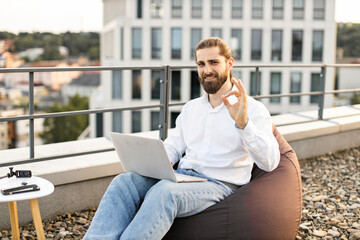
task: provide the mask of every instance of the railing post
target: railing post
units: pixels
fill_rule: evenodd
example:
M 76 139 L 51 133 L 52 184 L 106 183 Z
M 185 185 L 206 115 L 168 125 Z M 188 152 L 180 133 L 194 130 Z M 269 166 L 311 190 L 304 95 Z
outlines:
M 32 117 L 34 114 L 34 72 L 29 72 L 29 116 Z M 30 155 L 30 159 L 32 159 L 35 157 L 34 146 L 34 118 L 30 118 L 29 119 L 29 141 Z
M 255 84 L 255 96 L 259 95 L 258 94 L 258 89 L 260 84 L 259 83 L 260 80 L 259 73 L 260 75 L 259 71 L 259 67 L 256 67 L 256 71 L 255 75 L 256 77 L 255 81 L 256 79 Z
M 318 114 L 318 119 L 321 120 L 323 119 L 324 102 L 325 100 L 325 87 L 326 67 L 324 66 L 321 67 L 320 80 L 320 86 L 322 94 L 320 96 L 318 104 L 319 105 Z
M 169 93 L 170 89 L 169 87 L 170 73 L 171 75 L 170 67 L 171 66 L 168 65 L 164 66 L 164 80 L 160 79 L 160 105 L 161 103 L 160 112 L 160 121 L 159 125 L 160 137 L 161 140 L 165 140 L 167 138 L 168 124 L 169 101 Z

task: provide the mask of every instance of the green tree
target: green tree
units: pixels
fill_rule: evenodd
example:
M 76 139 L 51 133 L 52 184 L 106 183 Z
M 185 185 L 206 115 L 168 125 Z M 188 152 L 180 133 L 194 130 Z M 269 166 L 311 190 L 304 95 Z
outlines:
M 338 23 L 337 26 L 337 48 L 343 48 L 344 50 L 344 57 L 360 57 L 360 24 L 346 23 Z
M 46 118 L 43 124 L 45 130 L 39 135 L 47 145 L 47 143 L 52 143 L 76 140 L 79 136 L 86 128 L 89 124 L 88 115 L 74 115 L 76 116 L 71 116 L 51 118 Z M 57 112 L 71 111 L 82 110 L 88 109 L 89 105 L 89 101 L 87 97 L 83 97 L 78 95 L 71 97 L 68 104 L 61 106 L 63 105 L 56 104 L 48 109 L 48 112 L 52 113 Z
M 49 35 L 44 37 L 44 52 L 41 56 L 42 59 L 47 60 L 59 60 L 63 57 L 60 55 L 59 48 L 60 44 L 61 46 L 61 39 L 57 36 L 51 35 Z

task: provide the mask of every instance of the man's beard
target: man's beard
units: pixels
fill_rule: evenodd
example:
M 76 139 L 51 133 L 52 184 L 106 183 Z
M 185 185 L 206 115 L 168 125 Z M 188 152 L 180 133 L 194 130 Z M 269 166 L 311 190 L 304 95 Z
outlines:
M 225 70 L 219 77 L 219 74 L 215 72 L 215 73 L 208 74 L 204 74 L 201 76 L 199 75 L 198 77 L 201 84 L 206 93 L 211 94 L 215 94 L 223 85 L 227 80 L 229 71 L 227 66 Z M 213 77 L 217 78 L 213 81 L 205 81 L 206 76 L 207 77 Z

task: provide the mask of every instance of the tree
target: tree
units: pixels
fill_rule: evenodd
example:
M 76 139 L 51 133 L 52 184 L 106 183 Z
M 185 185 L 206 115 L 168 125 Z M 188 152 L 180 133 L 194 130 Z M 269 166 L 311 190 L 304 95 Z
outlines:
M 360 94 L 354 94 L 351 98 L 351 103 L 352 105 L 359 104 L 360 104 Z
M 360 24 L 346 23 L 338 23 L 337 28 L 337 48 L 343 48 L 344 50 L 344 57 L 360 57 L 360 45 L 358 44 L 360 41 Z
M 45 130 L 39 135 L 44 141 L 44 143 L 52 143 L 76 140 L 89 124 L 88 115 L 74 115 L 76 116 L 71 116 L 50 118 L 46 118 L 43 124 Z M 83 97 L 78 95 L 71 97 L 68 104 L 61 106 L 60 104 L 56 104 L 48 109 L 48 112 L 52 113 L 57 112 L 71 111 L 82 110 L 88 109 L 89 105 L 89 101 L 87 97 Z

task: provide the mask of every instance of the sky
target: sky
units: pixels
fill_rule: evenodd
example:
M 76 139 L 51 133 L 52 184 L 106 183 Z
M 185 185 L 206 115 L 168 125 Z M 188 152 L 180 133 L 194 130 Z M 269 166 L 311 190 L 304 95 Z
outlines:
M 0 14 L 0 31 L 7 31 L 15 33 L 22 32 L 31 32 L 38 31 L 43 32 L 47 31 L 57 33 L 69 31 L 75 32 L 84 31 L 100 31 L 102 26 L 102 0 L 0 0 L 1 11 Z M 360 6 L 360 0 L 336 0 L 335 20 L 338 22 L 351 22 L 360 23 L 360 16 L 359 12 Z

